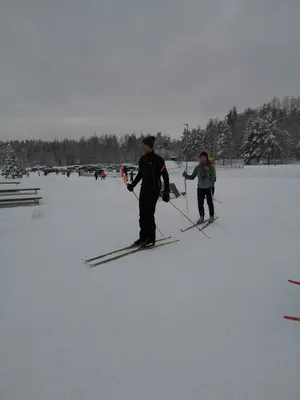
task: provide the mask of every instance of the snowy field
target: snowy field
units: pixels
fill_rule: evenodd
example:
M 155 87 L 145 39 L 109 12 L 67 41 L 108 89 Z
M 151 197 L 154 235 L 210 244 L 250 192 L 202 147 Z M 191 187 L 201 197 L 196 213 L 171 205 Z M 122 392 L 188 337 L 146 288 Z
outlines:
M 181 239 L 176 244 L 142 252 L 108 264 L 90 269 L 82 263 L 81 257 L 91 257 L 130 243 L 138 237 L 138 204 L 133 195 L 128 192 L 120 179 L 95 180 L 87 177 L 53 175 L 24 177 L 21 186 L 41 187 L 42 202 L 40 206 L 0 208 L 0 400 L 200 400 L 300 400 L 300 323 L 284 320 L 283 315 L 300 315 L 300 288 L 287 282 L 289 278 L 300 280 L 300 166 L 263 166 L 234 170 L 218 170 L 216 196 L 222 203 L 215 203 L 218 220 L 205 231 L 213 238 L 209 239 L 196 230 L 180 233 L 189 223 L 169 204 L 159 202 L 157 208 L 157 223 L 165 235 Z M 196 203 L 196 181 L 188 183 L 190 217 L 195 221 L 198 217 Z M 184 191 L 184 183 L 179 171 L 172 167 L 171 181 Z M 185 199 L 178 199 L 173 202 L 185 211 Z

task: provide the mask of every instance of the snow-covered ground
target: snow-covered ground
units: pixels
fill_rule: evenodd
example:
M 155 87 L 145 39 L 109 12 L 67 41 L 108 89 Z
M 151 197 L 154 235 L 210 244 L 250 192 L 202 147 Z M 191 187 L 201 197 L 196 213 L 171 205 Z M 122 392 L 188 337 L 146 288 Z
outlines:
M 157 223 L 164 234 L 180 238 L 179 243 L 139 253 L 103 266 L 88 269 L 79 258 L 93 256 L 131 243 L 138 235 L 138 204 L 133 195 L 128 192 L 120 179 L 95 180 L 87 177 L 52 175 L 23 178 L 22 186 L 42 187 L 42 205 L 0 209 L 0 400 L 51 400 L 55 399 L 92 400 L 299 400 L 300 380 L 300 324 L 282 319 L 284 314 L 300 316 L 300 288 L 287 282 L 288 277 L 300 280 L 300 166 L 277 166 L 273 167 L 253 167 L 237 170 L 219 170 L 215 197 L 223 202 L 216 204 L 216 213 L 220 218 L 206 232 L 213 237 L 209 240 L 195 229 L 182 234 L 179 229 L 190 225 L 170 204 L 159 202 L 157 209 Z M 190 218 L 197 219 L 195 181 L 188 184 Z M 172 168 L 171 180 L 183 191 L 184 184 L 179 172 Z M 173 201 L 185 211 L 184 198 Z

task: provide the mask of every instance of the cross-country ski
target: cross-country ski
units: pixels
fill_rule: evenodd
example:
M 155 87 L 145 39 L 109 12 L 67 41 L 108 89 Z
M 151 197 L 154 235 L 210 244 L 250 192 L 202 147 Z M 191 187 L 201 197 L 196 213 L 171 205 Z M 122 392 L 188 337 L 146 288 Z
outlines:
M 99 262 L 95 263 L 89 265 L 90 268 L 93 267 L 99 266 L 113 261 L 120 259 L 138 252 L 144 251 L 148 251 L 153 250 L 160 247 L 179 242 L 179 239 L 175 239 L 169 241 L 157 243 L 152 246 L 148 247 L 138 246 L 140 247 L 131 248 L 131 250 L 128 250 L 123 253 L 118 254 L 111 257 L 109 257 Z
M 181 230 L 180 228 L 181 232 L 185 232 L 189 230 L 198 227 L 196 226 L 200 227 L 201 225 L 202 224 L 206 223 L 208 220 L 209 219 L 204 219 L 202 223 L 195 223 L 196 224 L 191 225 L 186 228 L 182 229 Z
M 131 245 L 111 251 L 111 252 L 104 253 L 98 256 L 96 256 L 92 258 L 87 259 L 83 258 L 82 259 L 85 263 L 89 263 L 94 261 L 98 259 L 104 258 L 114 254 L 123 252 L 123 251 L 135 249 L 137 246 L 133 244 L 131 244 Z M 160 241 L 166 240 L 171 238 L 171 236 L 169 236 L 167 237 L 158 239 L 157 242 L 162 242 Z
M 213 221 L 209 221 L 209 219 L 204 220 L 200 223 L 197 223 L 188 227 L 184 229 L 179 229 L 182 231 L 180 232 L 185 232 L 194 228 L 198 227 L 200 231 L 202 231 L 207 227 L 217 220 L 220 217 L 216 216 Z
M 217 215 L 211 222 L 210 220 L 205 223 L 204 226 L 203 225 L 200 229 L 200 231 L 202 231 L 207 228 L 207 227 L 215 222 L 219 217 Z

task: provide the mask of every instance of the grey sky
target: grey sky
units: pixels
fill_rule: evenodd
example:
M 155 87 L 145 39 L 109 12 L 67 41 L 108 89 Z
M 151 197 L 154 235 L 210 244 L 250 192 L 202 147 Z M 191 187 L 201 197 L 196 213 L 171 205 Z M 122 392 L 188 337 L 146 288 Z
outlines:
M 186 121 L 192 126 L 204 125 L 210 117 L 222 116 L 234 105 L 241 109 L 259 104 L 275 96 L 300 95 L 300 0 L 157 0 L 0 0 L 0 139 L 21 139 L 25 137 L 48 139 L 55 138 L 88 136 L 94 133 L 157 132 L 179 136 Z

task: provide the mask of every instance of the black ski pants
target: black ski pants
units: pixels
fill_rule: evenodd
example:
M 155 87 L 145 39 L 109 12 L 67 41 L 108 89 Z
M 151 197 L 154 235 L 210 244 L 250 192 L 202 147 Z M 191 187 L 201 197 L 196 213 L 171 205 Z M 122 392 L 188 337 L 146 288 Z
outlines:
M 143 240 L 147 239 L 150 241 L 155 241 L 156 237 L 155 211 L 157 202 L 159 197 L 159 192 L 148 190 L 141 188 L 139 199 L 139 211 L 140 239 Z
M 211 188 L 207 189 L 202 189 L 198 187 L 197 191 L 198 207 L 200 216 L 204 216 L 205 214 L 204 205 L 204 201 L 205 197 L 206 197 L 209 210 L 209 214 L 210 216 L 214 216 L 214 207 L 212 195 Z

